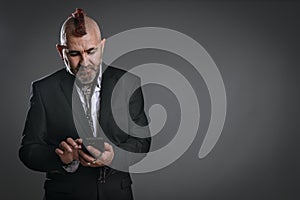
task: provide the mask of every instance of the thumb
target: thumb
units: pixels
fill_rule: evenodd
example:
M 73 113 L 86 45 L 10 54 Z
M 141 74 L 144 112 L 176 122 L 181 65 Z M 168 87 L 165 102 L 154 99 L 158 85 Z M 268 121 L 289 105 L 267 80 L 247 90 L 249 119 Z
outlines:
M 113 150 L 112 144 L 111 146 L 109 143 L 105 142 L 104 145 L 104 150 L 107 151 L 112 152 Z

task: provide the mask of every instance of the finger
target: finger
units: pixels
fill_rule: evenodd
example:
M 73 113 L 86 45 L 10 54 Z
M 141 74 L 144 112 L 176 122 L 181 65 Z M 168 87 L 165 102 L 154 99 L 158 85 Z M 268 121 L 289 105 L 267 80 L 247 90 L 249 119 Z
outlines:
M 80 146 L 84 143 L 83 142 L 82 138 L 78 138 L 74 141 Z
M 105 151 L 102 155 L 100 160 L 106 163 L 107 162 L 111 160 L 112 160 L 113 156 L 114 158 L 114 153 L 113 152 Z
M 86 162 L 93 162 L 94 158 L 83 152 L 84 151 L 79 150 L 78 152 L 80 156 L 80 158 L 84 159 Z
M 86 153 L 82 152 L 79 151 L 79 160 L 82 165 L 88 167 L 98 167 L 105 166 L 105 163 L 102 161 L 98 159 L 92 158 L 94 159 L 85 159 L 84 156 L 80 156 Z
M 108 144 L 110 143 L 104 142 L 104 150 L 107 151 L 112 152 L 113 150 L 113 149 L 112 145 Z
M 87 149 L 90 153 L 90 154 L 94 156 L 94 158 L 96 158 L 100 157 L 101 153 L 100 151 L 92 146 L 90 146 L 90 145 L 86 147 Z
M 56 148 L 55 151 L 56 154 L 59 155 L 63 155 L 64 153 L 60 148 Z
M 99 159 L 100 161 L 104 163 L 107 159 L 108 157 L 107 153 L 103 153 Z
M 82 165 L 86 167 L 100 167 L 106 165 L 100 161 L 96 159 L 95 158 L 92 162 L 88 162 L 81 157 L 80 156 L 79 160 Z
M 91 165 L 90 162 L 88 162 L 81 157 L 79 157 L 79 159 L 80 163 L 84 166 L 86 166 L 86 167 Z
M 112 146 L 108 144 L 104 144 L 106 145 L 106 149 L 103 153 L 101 157 L 101 161 L 103 162 L 107 165 L 109 165 L 112 161 L 114 157 L 114 152 Z
M 90 164 L 91 167 L 98 167 L 105 166 L 105 164 L 101 161 L 97 159 L 94 159 Z
M 70 138 L 66 138 L 68 139 L 66 140 L 68 144 L 69 145 L 75 149 L 78 149 L 78 145 L 73 139 L 69 137 Z
M 74 151 L 73 154 L 73 158 L 74 160 L 78 160 L 79 157 L 78 152 L 79 151 Z
M 72 150 L 70 146 L 64 141 L 63 140 L 60 144 L 60 147 L 61 149 L 69 152 L 72 153 Z
M 102 162 L 98 160 L 97 160 L 95 164 L 92 164 L 92 167 L 101 167 L 106 165 Z

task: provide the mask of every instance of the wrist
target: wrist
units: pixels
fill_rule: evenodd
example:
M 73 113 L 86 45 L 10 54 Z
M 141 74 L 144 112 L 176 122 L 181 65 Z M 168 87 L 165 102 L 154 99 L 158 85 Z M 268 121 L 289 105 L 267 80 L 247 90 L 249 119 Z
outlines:
M 75 161 L 76 160 L 71 160 L 73 161 L 66 162 L 62 161 L 64 167 L 65 166 L 72 165 Z
M 64 170 L 70 173 L 74 173 L 77 169 L 79 165 L 79 161 L 77 160 L 73 160 L 72 162 L 68 164 L 64 164 L 62 167 Z

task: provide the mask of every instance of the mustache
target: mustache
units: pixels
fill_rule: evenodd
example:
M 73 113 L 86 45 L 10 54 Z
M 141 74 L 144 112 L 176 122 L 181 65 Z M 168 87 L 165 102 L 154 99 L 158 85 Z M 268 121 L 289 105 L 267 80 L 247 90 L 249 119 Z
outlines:
M 75 69 L 76 71 L 77 72 L 81 70 L 89 69 L 95 71 L 96 73 L 97 69 L 95 67 L 91 65 L 87 66 L 78 65 Z

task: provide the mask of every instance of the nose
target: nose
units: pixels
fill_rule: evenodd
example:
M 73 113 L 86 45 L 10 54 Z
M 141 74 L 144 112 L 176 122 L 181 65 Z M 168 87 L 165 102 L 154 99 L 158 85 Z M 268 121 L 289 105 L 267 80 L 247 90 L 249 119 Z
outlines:
M 80 64 L 82 66 L 88 66 L 89 64 L 88 56 L 86 52 L 82 52 L 84 53 L 81 53 L 81 57 Z

